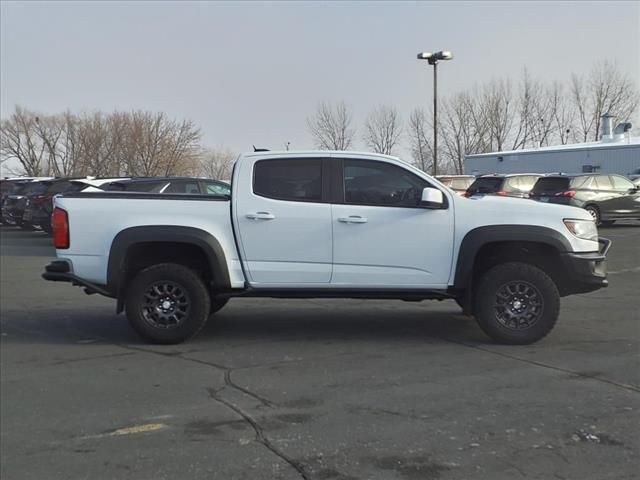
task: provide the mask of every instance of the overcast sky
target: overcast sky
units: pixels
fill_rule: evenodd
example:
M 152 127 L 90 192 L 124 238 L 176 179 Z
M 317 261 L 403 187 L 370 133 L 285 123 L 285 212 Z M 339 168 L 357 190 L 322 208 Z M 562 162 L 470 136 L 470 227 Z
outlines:
M 567 80 L 572 72 L 587 73 L 598 59 L 611 58 L 640 85 L 640 2 L 456 2 L 286 2 L 274 3 L 230 2 L 63 2 L 1 2 L 1 114 L 4 119 L 17 104 L 42 113 L 124 109 L 163 111 L 175 118 L 191 117 L 203 130 L 205 145 L 225 145 L 237 151 L 249 150 L 253 145 L 279 150 L 289 140 L 294 150 L 312 147 L 305 120 L 320 100 L 346 100 L 360 126 L 365 115 L 377 104 L 395 104 L 404 117 L 416 106 L 429 104 L 432 95 L 431 68 L 415 59 L 418 51 L 452 50 L 456 58 L 439 68 L 439 88 L 443 95 L 471 87 L 495 77 L 510 76 L 515 80 L 526 66 L 537 78 Z M 355 145 L 362 148 L 360 134 Z

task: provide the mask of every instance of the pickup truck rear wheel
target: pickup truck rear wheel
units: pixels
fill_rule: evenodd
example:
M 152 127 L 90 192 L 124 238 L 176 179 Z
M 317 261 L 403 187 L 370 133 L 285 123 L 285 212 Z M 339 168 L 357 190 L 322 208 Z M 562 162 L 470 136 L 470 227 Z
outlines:
M 557 287 L 552 279 L 542 270 L 532 265 L 516 262 L 510 262 L 495 266 L 486 272 L 478 283 L 479 287 L 475 296 L 475 313 L 476 319 L 482 330 L 499 343 L 512 344 L 530 344 L 539 340 L 548 334 L 553 328 L 559 315 L 560 297 Z
M 203 280 L 194 271 L 183 265 L 165 263 L 152 266 L 139 272 L 130 284 L 125 304 L 127 317 L 134 330 L 144 338 L 154 343 L 165 344 L 174 344 L 182 342 L 197 334 L 204 327 L 209 315 L 211 301 Z

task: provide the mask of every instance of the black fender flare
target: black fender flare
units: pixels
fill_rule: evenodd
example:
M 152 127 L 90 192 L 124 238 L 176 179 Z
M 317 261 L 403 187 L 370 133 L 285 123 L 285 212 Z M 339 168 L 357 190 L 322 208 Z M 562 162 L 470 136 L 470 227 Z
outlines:
M 127 268 L 125 261 L 129 248 L 140 243 L 156 243 L 171 242 L 188 244 L 197 246 L 203 251 L 208 261 L 211 272 L 213 283 L 218 287 L 222 289 L 230 288 L 231 284 L 225 254 L 218 240 L 208 232 L 194 227 L 162 225 L 140 226 L 127 228 L 119 232 L 114 238 L 110 248 L 107 272 L 107 288 L 118 296 L 122 286 L 122 279 L 126 272 Z
M 477 255 L 481 248 L 487 244 L 499 242 L 522 242 L 537 243 L 547 245 L 555 249 L 560 253 L 573 251 L 569 242 L 559 231 L 547 227 L 527 225 L 514 225 L 506 224 L 479 227 L 469 231 L 461 241 L 455 270 L 454 285 L 455 290 L 465 290 L 470 286 Z

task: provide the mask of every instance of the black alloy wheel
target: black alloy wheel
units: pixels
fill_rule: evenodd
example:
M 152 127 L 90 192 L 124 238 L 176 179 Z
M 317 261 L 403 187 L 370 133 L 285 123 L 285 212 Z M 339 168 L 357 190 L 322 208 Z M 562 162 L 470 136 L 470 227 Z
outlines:
M 125 308 L 128 320 L 135 331 L 148 341 L 161 344 L 174 344 L 182 342 L 196 335 L 205 325 L 210 313 L 211 303 L 210 293 L 203 280 L 197 272 L 182 264 L 163 263 L 151 266 L 138 272 L 126 288 Z
M 474 294 L 474 314 L 481 329 L 497 342 L 508 344 L 529 344 L 539 340 L 548 334 L 554 327 L 559 315 L 560 297 L 558 289 L 554 281 L 543 269 L 531 264 L 518 262 L 508 262 L 493 266 L 480 277 L 477 282 L 478 287 Z

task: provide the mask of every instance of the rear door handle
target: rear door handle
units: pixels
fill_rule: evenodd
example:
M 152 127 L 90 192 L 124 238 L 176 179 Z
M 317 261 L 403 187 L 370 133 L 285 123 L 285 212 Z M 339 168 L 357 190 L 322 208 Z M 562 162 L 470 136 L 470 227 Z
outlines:
M 367 217 L 357 216 L 353 216 L 344 217 L 340 217 L 339 216 L 338 221 L 344 223 L 351 223 L 356 224 L 367 223 Z
M 254 213 L 249 213 L 245 215 L 247 219 L 258 220 L 271 220 L 276 219 L 274 215 L 268 212 L 256 212 Z

